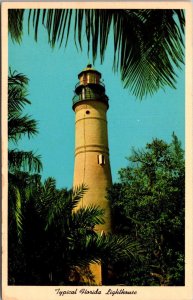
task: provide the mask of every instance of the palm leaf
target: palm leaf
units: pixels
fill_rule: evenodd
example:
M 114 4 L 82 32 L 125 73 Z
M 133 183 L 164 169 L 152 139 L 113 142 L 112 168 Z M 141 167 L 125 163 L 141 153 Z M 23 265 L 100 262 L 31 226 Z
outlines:
M 106 250 L 109 254 L 110 260 L 113 263 L 120 261 L 123 261 L 127 259 L 140 259 L 142 254 L 143 254 L 143 251 L 141 247 L 138 242 L 134 241 L 131 241 L 129 236 L 112 235 L 110 234 L 108 235 L 103 237 L 104 240 L 107 245 L 107 247 L 104 246 Z
M 40 172 L 42 168 L 42 164 L 39 155 L 35 155 L 32 151 L 28 151 L 30 152 L 15 150 L 9 150 L 8 155 L 8 163 L 10 172 L 14 172 L 14 171 L 23 169 L 24 170 L 28 169 L 30 173 L 32 171 L 39 172 Z
M 75 255 L 74 260 L 74 265 L 79 266 L 85 266 L 90 263 L 101 263 L 101 261 L 107 262 L 108 261 L 112 263 L 112 264 L 123 261 L 127 261 L 132 259 L 139 260 L 143 258 L 143 252 L 140 246 L 137 242 L 131 242 L 128 236 L 119 236 L 113 235 L 107 234 L 109 235 L 98 236 L 100 235 L 87 235 L 85 241 L 77 244 L 77 249 L 75 245 L 74 251 Z
M 89 205 L 91 206 L 81 208 L 72 213 L 72 223 L 75 228 L 89 228 L 92 224 L 93 228 L 95 225 L 101 224 L 104 224 L 104 220 L 103 216 L 105 211 L 98 206 Z
M 67 219 L 69 217 L 69 213 L 70 212 L 66 211 L 66 207 L 68 206 L 68 198 L 62 194 L 59 193 L 56 189 L 56 183 L 55 179 L 51 178 L 48 178 L 45 182 L 43 188 L 41 192 L 41 206 L 43 209 L 46 220 L 45 226 L 45 230 L 48 230 L 49 227 L 54 224 L 54 226 L 60 225 L 63 224 L 63 219 L 65 218 L 64 214 L 64 210 L 66 213 L 66 217 Z
M 63 231 L 67 230 L 68 231 L 70 230 L 70 226 L 72 223 L 72 212 L 74 208 L 75 208 L 86 191 L 87 189 L 85 185 L 82 185 L 74 189 L 74 190 L 64 194 L 63 192 L 57 192 L 55 188 L 55 180 L 51 182 L 49 182 L 49 189 L 45 185 L 45 192 L 47 193 L 46 198 L 48 203 L 48 199 L 49 201 L 49 208 L 48 210 L 46 219 L 47 219 L 45 228 L 46 230 L 54 223 L 57 227 L 57 225 L 61 227 Z M 50 189 L 50 183 L 52 184 Z M 45 197 L 43 194 L 43 198 Z M 74 218 L 74 213 L 73 216 Z
M 37 134 L 38 132 L 37 128 L 36 127 L 37 123 L 34 119 L 30 119 L 30 116 L 28 115 L 22 116 L 19 114 L 15 114 L 15 115 L 10 117 L 8 120 L 8 139 L 17 142 L 23 135 L 27 135 L 29 139 L 32 136 Z
M 26 93 L 19 87 L 21 86 L 12 86 L 11 89 L 9 85 L 8 96 L 8 110 L 9 114 L 13 114 L 17 111 L 18 112 L 22 110 L 24 108 L 25 104 L 31 104 L 29 100 L 26 97 Z
M 12 10 L 14 9 L 9 9 L 8 12 L 8 26 L 9 32 L 11 36 L 12 40 L 17 42 L 20 43 L 22 39 L 23 28 L 23 24 L 24 10 L 22 9 L 18 9 Z
M 70 203 L 72 211 L 75 207 L 76 207 L 80 200 L 81 200 L 88 189 L 88 188 L 84 183 L 79 186 L 75 187 L 72 191 L 70 195 L 71 199 Z
M 29 15 L 29 27 L 33 27 L 36 41 L 37 40 L 40 19 L 48 34 L 48 41 L 53 48 L 58 41 L 60 47 L 62 44 L 67 45 L 71 27 L 73 26 L 75 45 L 79 44 L 81 50 L 84 37 L 82 34 L 83 28 L 86 34 L 88 48 L 88 52 L 92 51 L 93 59 L 94 63 L 99 53 L 102 63 L 108 43 L 108 40 L 111 30 L 113 31 L 114 45 L 114 60 L 113 65 L 115 71 L 120 70 L 122 80 L 125 88 L 130 88 L 131 92 L 140 99 L 148 94 L 152 94 L 165 86 L 175 87 L 176 83 L 176 74 L 174 70 L 174 66 L 179 67 L 184 60 L 184 46 L 183 39 L 185 19 L 183 10 L 165 10 L 141 9 L 137 10 L 109 9 L 108 10 L 90 9 L 73 10 L 45 9 L 41 14 L 41 10 L 30 10 Z M 21 38 L 22 30 L 16 32 L 10 28 L 12 36 L 17 39 Z M 22 20 L 23 16 L 22 13 L 15 10 L 10 13 L 17 14 Z M 14 20 L 18 18 L 14 17 Z
M 9 185 L 9 228 L 11 224 L 15 223 L 16 227 L 16 230 L 18 241 L 20 244 L 22 240 L 23 227 L 23 223 L 22 206 L 22 202 L 21 195 L 20 191 L 18 187 L 12 183 L 12 184 Z
M 9 67 L 8 86 L 8 110 L 9 114 L 17 111 L 18 112 L 22 111 L 22 110 L 26 104 L 31 104 L 29 100 L 26 98 L 27 94 L 27 86 L 29 82 L 29 79 L 24 74 L 13 71 Z
M 29 81 L 27 77 L 23 74 L 15 71 L 13 72 L 10 67 L 9 71 L 8 84 L 8 138 L 16 143 L 23 135 L 27 134 L 28 138 L 38 133 L 37 126 L 37 122 L 28 115 L 22 116 L 22 110 L 26 104 L 30 104 L 30 101 L 26 98 L 27 94 L 27 85 Z
M 23 226 L 22 225 L 23 221 L 22 223 L 23 215 L 22 217 L 21 202 L 21 197 L 19 189 L 16 186 L 15 189 L 15 196 L 16 200 L 15 207 L 15 217 L 17 229 L 18 237 L 20 242 L 21 242 Z
M 27 76 L 21 73 L 18 73 L 15 69 L 13 72 L 10 66 L 9 69 L 8 83 L 12 85 L 12 84 L 17 85 L 24 86 L 28 84 L 29 82 L 29 80 Z

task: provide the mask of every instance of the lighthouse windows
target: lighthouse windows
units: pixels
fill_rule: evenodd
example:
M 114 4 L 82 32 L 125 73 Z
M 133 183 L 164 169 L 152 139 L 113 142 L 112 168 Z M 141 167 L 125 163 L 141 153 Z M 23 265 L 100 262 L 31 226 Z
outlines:
M 86 114 L 90 114 L 90 111 L 88 110 L 87 109 Z
M 98 164 L 101 165 L 105 165 L 105 156 L 101 154 L 99 154 L 98 157 Z
M 84 101 L 85 97 L 85 88 L 83 88 L 82 91 L 82 98 Z

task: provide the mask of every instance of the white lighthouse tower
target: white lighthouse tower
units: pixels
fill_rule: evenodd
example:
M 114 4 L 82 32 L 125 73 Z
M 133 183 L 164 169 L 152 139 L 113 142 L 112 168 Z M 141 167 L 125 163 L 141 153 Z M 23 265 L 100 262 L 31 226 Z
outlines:
M 74 174 L 73 186 L 75 187 L 84 183 L 88 186 L 88 190 L 83 197 L 78 206 L 87 206 L 91 204 L 97 205 L 104 209 L 104 216 L 105 224 L 99 225 L 94 229 L 98 234 L 111 232 L 111 216 L 109 203 L 106 197 L 107 195 L 107 190 L 112 184 L 111 170 L 110 166 L 109 155 L 107 120 L 106 114 L 109 107 L 108 98 L 105 93 L 105 87 L 101 80 L 101 73 L 92 68 L 92 65 L 88 65 L 78 76 L 79 81 L 75 88 L 75 95 L 73 99 L 73 109 L 75 113 L 75 151 Z M 95 278 L 95 282 L 98 286 L 102 284 L 101 266 L 96 264 L 91 264 L 91 270 Z

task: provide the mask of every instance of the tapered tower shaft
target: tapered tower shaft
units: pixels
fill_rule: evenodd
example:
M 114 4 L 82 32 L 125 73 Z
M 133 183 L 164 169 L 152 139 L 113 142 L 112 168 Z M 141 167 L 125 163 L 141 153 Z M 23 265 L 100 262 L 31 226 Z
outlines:
M 75 89 L 75 95 L 73 99 L 73 109 L 75 112 L 75 150 L 74 177 L 73 186 L 76 187 L 83 183 L 88 186 L 88 190 L 80 201 L 79 206 L 97 205 L 104 209 L 104 216 L 105 224 L 99 225 L 94 230 L 99 234 L 106 233 L 111 231 L 111 218 L 109 202 L 106 197 L 107 193 L 107 188 L 111 187 L 112 181 L 109 157 L 108 135 L 107 126 L 107 119 L 106 114 L 109 106 L 108 103 L 108 98 L 105 93 L 105 85 L 100 81 L 101 75 L 98 71 L 94 70 L 90 64 L 78 75 L 79 81 Z M 95 275 L 99 283 L 101 279 L 101 269 Z

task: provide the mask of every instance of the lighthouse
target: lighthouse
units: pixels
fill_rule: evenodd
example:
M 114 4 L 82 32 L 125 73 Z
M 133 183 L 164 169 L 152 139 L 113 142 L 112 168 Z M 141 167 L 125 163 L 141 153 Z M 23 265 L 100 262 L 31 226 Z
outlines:
M 75 95 L 73 98 L 73 109 L 75 113 L 75 153 L 73 186 L 76 187 L 85 184 L 88 188 L 88 190 L 80 201 L 78 208 L 90 205 L 96 205 L 101 207 L 104 211 L 104 217 L 105 223 L 94 228 L 97 234 L 103 234 L 111 232 L 111 219 L 110 206 L 107 197 L 107 190 L 112 184 L 112 180 L 109 156 L 108 134 L 107 125 L 107 111 L 109 107 L 109 100 L 105 91 L 105 86 L 101 79 L 101 73 L 94 69 L 89 63 L 84 70 L 77 75 L 79 80 L 75 87 Z M 102 283 L 101 266 L 96 264 L 92 264 L 91 269 L 97 285 L 101 285 Z

